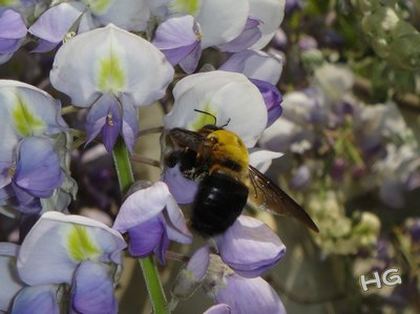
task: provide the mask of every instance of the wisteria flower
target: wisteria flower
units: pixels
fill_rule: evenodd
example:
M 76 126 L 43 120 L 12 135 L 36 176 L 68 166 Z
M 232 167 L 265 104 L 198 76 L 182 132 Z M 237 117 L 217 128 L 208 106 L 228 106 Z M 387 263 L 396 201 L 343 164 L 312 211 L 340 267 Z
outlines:
M 217 303 L 224 305 L 224 310 L 230 309 L 232 313 L 254 313 L 259 310 L 269 313 L 285 313 L 284 307 L 274 290 L 259 275 L 274 265 L 285 254 L 285 247 L 274 233 L 262 223 L 252 217 L 240 216 L 238 220 L 217 242 L 216 249 L 218 254 L 213 253 L 207 245 L 196 251 L 185 268 L 179 274 L 173 292 L 174 296 L 181 299 L 190 297 L 201 286 Z M 227 251 L 234 248 L 234 252 Z
M 211 116 L 194 111 L 195 108 L 209 113 L 215 116 L 217 120 L 217 126 L 221 126 L 227 124 L 224 128 L 234 132 L 239 135 L 244 142 L 248 147 L 252 147 L 265 129 L 267 122 L 267 110 L 262 96 L 257 88 L 242 74 L 222 71 L 212 71 L 212 72 L 193 74 L 179 81 L 174 88 L 173 93 L 175 101 L 173 109 L 165 116 L 164 123 L 165 129 L 171 129 L 177 127 L 184 128 L 196 131 L 207 124 L 214 124 L 215 122 Z
M 39 42 L 34 52 L 45 52 L 54 49 L 65 38 L 66 34 L 72 31 L 78 33 L 85 32 L 112 23 L 120 27 L 129 31 L 145 31 L 150 14 L 149 6 L 146 0 L 123 0 L 115 1 L 111 0 L 99 1 L 87 0 L 85 1 L 67 1 L 55 4 L 43 13 L 29 29 L 30 33 L 39 38 Z
M 247 76 L 250 80 L 259 90 L 263 96 L 268 112 L 268 118 L 267 127 L 279 118 L 282 113 L 281 103 L 283 99 L 281 94 L 276 85 L 280 78 L 283 66 L 283 62 L 282 57 L 275 55 L 271 55 L 261 51 L 251 50 L 246 50 L 232 55 L 219 69 L 220 70 L 242 73 Z
M 41 208 L 46 209 L 48 202 L 56 210 L 63 210 L 69 205 L 70 197 L 74 192 L 75 185 L 69 176 L 67 160 L 69 152 L 68 147 L 69 138 L 65 133 L 67 126 L 61 117 L 60 112 L 61 107 L 59 103 L 46 93 L 32 86 L 14 81 L 0 80 L 0 111 L 2 119 L 3 139 L 0 143 L 0 204 L 15 207 L 23 212 L 39 212 Z
M 163 96 L 168 85 L 172 81 L 173 69 L 162 53 L 151 44 L 140 37 L 130 33 L 111 24 L 106 27 L 94 30 L 77 36 L 65 44 L 58 50 L 50 76 L 51 82 L 54 87 L 70 96 L 74 105 L 83 108 L 89 108 L 86 124 L 89 142 L 101 133 L 106 149 L 111 151 L 119 135 L 123 137 L 127 146 L 131 150 L 134 145 L 138 129 L 137 108 L 144 105 L 149 105 Z M 76 76 L 79 80 L 73 80 Z
M 249 5 L 247 1 L 221 0 L 205 0 L 199 1 L 195 0 L 191 1 L 175 0 L 169 2 L 169 10 L 170 14 L 176 14 L 189 15 L 193 16 L 199 25 L 202 36 L 201 44 L 203 49 L 208 47 L 215 46 L 228 42 L 236 38 L 243 30 L 246 24 L 249 12 Z M 217 19 L 213 18 L 218 15 Z
M 178 16 L 171 16 L 157 27 L 153 43 L 158 48 L 164 53 L 172 65 L 179 64 L 186 73 L 193 73 L 197 67 L 201 56 L 202 50 L 209 47 L 227 43 L 235 39 L 246 25 L 246 20 L 249 7 L 247 1 L 236 2 L 231 0 L 225 1 L 193 1 L 189 5 L 182 1 L 174 0 L 169 5 L 169 10 L 175 13 L 184 15 Z M 221 18 L 215 20 L 212 16 L 218 13 Z M 235 10 L 230 9 L 234 6 Z
M 266 46 L 271 40 L 274 36 L 284 18 L 285 0 L 249 0 L 250 9 L 249 16 L 262 22 L 258 26 L 261 32 L 261 38 L 250 48 L 256 49 L 260 49 Z
M 169 244 L 169 239 L 180 243 L 189 244 L 192 240 L 192 236 L 188 229 L 182 212 L 165 183 L 161 182 L 157 182 L 149 187 L 141 189 L 128 196 L 122 205 L 113 226 L 114 229 L 122 233 L 128 232 L 129 238 L 129 251 L 131 255 L 143 257 L 154 253 L 162 264 L 165 262 L 165 254 Z
M 2 300 L 2 308 L 11 308 L 11 313 L 59 313 L 59 309 L 63 306 L 68 306 L 70 311 L 88 313 L 117 313 L 117 305 L 114 295 L 114 281 L 117 276 L 122 260 L 121 254 L 126 245 L 120 234 L 101 223 L 81 216 L 68 216 L 55 212 L 48 212 L 41 217 L 28 234 L 16 254 L 17 262 L 12 263 L 11 271 L 17 269 L 14 286 L 8 285 L 6 289 L 9 299 Z M 22 288 L 16 291 L 18 287 Z
M 9 60 L 14 53 L 18 50 L 24 39 L 27 33 L 27 28 L 23 19 L 21 15 L 15 11 L 10 9 L 2 11 L 0 9 L 0 64 L 1 64 Z

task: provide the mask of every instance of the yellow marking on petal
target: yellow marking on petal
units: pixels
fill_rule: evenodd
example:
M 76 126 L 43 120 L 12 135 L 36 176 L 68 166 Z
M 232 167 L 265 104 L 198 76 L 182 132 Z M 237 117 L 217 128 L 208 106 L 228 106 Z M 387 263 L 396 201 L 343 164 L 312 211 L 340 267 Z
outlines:
M 110 56 L 104 58 L 100 61 L 99 72 L 98 85 L 101 91 L 106 92 L 110 92 L 115 94 L 120 91 L 124 87 L 125 83 L 125 77 L 123 68 L 117 56 L 112 52 L 111 52 Z
M 94 14 L 103 14 L 110 6 L 112 2 L 113 1 L 107 0 L 84 0 L 84 2 L 90 9 Z
M 16 102 L 11 112 L 13 121 L 16 129 L 21 136 L 25 137 L 40 133 L 46 127 L 43 121 L 31 111 L 27 104 L 18 96 L 16 96 Z
M 16 0 L 0 0 L 0 7 L 5 6 L 12 6 L 17 4 L 19 2 Z
M 90 236 L 88 232 L 87 227 L 79 225 L 72 225 L 70 232 L 67 236 L 68 242 L 67 241 L 69 255 L 74 261 L 79 262 L 90 259 L 94 259 L 98 257 L 101 253 L 101 251 L 94 242 Z
M 187 14 L 195 16 L 198 12 L 200 8 L 201 2 L 201 0 L 173 0 L 170 5 L 170 8 L 172 12 Z
M 189 129 L 196 130 L 198 130 L 207 125 L 214 125 L 215 122 L 213 117 L 210 115 L 217 116 L 217 112 L 211 109 L 210 105 L 206 105 L 204 108 L 200 109 L 201 111 L 209 113 L 210 114 L 206 114 L 198 112 L 196 113 L 198 118 L 189 125 Z

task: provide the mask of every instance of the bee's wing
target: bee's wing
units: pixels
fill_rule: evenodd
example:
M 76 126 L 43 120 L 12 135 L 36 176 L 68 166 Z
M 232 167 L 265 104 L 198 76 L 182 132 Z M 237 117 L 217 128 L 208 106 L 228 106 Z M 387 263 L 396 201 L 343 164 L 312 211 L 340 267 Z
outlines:
M 195 151 L 198 151 L 199 146 L 202 142 L 204 138 L 204 136 L 200 133 L 180 128 L 175 128 L 170 130 L 169 129 L 168 135 L 173 142 L 178 146 L 182 148 L 188 148 Z
M 292 216 L 314 231 L 319 233 L 319 229 L 304 209 L 267 177 L 258 171 L 255 167 L 249 166 L 249 173 L 251 185 L 249 189 L 249 201 L 255 206 L 268 211 L 274 214 Z

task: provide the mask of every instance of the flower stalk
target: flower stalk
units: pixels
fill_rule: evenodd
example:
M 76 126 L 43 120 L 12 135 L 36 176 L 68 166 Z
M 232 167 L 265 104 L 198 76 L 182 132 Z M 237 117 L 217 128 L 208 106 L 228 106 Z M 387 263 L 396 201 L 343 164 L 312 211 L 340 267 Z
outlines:
M 152 306 L 155 314 L 165 314 L 169 313 L 167 302 L 155 262 L 151 256 L 140 258 L 139 260 Z M 113 149 L 113 157 L 115 166 L 117 173 L 120 188 L 122 193 L 126 193 L 131 185 L 134 183 L 134 178 L 130 160 L 129 153 L 123 141 L 120 137 Z

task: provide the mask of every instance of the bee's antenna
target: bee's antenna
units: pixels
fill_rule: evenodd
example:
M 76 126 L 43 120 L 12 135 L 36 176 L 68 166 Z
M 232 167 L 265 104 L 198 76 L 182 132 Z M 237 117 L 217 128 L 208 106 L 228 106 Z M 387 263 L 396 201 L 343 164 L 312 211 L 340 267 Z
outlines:
M 214 119 L 214 126 L 217 126 L 217 120 L 216 116 L 208 112 L 197 109 L 194 109 L 194 111 L 210 116 Z
M 229 118 L 225 124 L 220 127 L 223 128 L 229 125 L 229 124 L 231 120 L 231 118 Z

